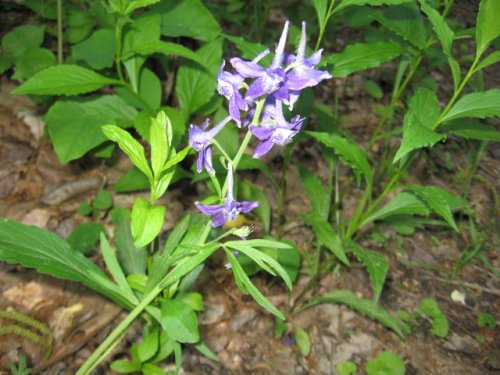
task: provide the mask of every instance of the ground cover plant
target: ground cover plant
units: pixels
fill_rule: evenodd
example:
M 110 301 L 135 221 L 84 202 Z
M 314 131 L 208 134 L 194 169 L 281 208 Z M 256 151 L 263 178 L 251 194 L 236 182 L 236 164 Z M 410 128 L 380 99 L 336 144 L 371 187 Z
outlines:
M 236 373 L 258 370 L 228 365 L 230 360 L 213 349 L 214 337 L 200 332 L 216 292 L 199 287 L 211 272 L 232 273 L 238 293 L 249 294 L 270 320 L 259 331 L 284 346 L 293 344 L 305 361 L 315 356 L 316 340 L 325 340 L 303 318 L 329 306 L 342 306 L 385 327 L 400 346 L 421 334 L 439 340 L 453 339 L 453 324 L 435 295 L 423 293 L 414 304 L 387 307 L 387 289 L 394 289 L 392 280 L 404 267 L 439 270 L 441 279 L 458 286 L 450 295 L 452 302 L 468 307 L 464 287 L 499 296 L 495 289 L 461 281 L 460 275 L 470 264 L 479 265 L 486 278 L 498 279 L 497 257 L 492 252 L 499 243 L 487 220 L 478 219 L 472 189 L 488 147 L 500 139 L 495 118 L 500 114 L 500 89 L 488 81 L 488 74 L 498 66 L 499 2 L 482 0 L 469 18 L 473 23 L 468 29 L 452 18 L 454 1 L 406 0 L 326 0 L 278 2 L 121 0 L 72 2 L 34 0 L 7 4 L 7 10 L 31 15 L 1 36 L 0 71 L 18 83 L 11 95 L 27 95 L 44 111 L 45 133 L 61 165 L 102 165 L 111 170 L 128 157 L 127 171 L 113 181 L 97 178 L 71 182 L 43 197 L 42 203 L 53 207 L 78 194 L 99 190 L 91 200 L 80 200 L 71 212 L 83 222 L 64 236 L 15 220 L 14 214 L 0 220 L 0 261 L 85 285 L 127 311 L 70 371 L 87 375 L 99 368 L 120 373 L 179 373 L 194 352 Z M 382 342 L 378 350 L 366 352 L 360 342 L 325 368 L 325 359 L 301 364 L 304 371 L 381 374 L 430 373 L 427 365 L 405 357 L 396 345 Z M 37 372 L 58 363 L 58 333 L 32 317 L 2 304 L 0 334 L 20 337 L 44 349 L 45 359 L 32 364 Z M 408 246 L 421 232 L 462 239 L 466 245 L 449 268 L 413 261 Z M 352 114 L 342 109 L 351 76 L 382 71 L 384 85 L 366 75 L 361 88 L 372 101 L 370 111 L 377 122 L 357 133 L 350 125 Z M 449 180 L 438 183 L 415 178 L 415 165 L 454 171 L 452 147 L 467 147 L 471 159 L 458 176 L 452 193 Z M 491 347 L 495 336 L 498 303 L 485 310 L 483 305 L 474 306 L 477 343 Z M 180 185 L 180 200 L 191 199 L 186 212 L 177 212 L 171 198 Z M 290 209 L 290 191 L 298 187 L 303 204 L 298 212 Z M 13 372 L 26 373 L 26 356 L 6 362 Z M 291 373 L 289 367 L 268 363 L 261 370 L 265 373 Z M 350 277 L 371 288 L 327 280 Z M 499 203 L 495 187 L 483 182 L 494 204 Z M 296 223 L 310 238 L 287 234 Z M 275 30 L 266 30 L 269 16 L 278 14 Z M 269 296 L 274 287 L 285 293 L 281 301 Z M 127 205 L 115 205 L 117 197 L 132 196 Z M 264 277 L 265 273 L 283 280 L 283 287 Z M 483 360 L 485 369 L 495 369 L 495 361 Z M 355 29 L 352 39 L 338 36 Z M 215 258 L 216 272 L 207 266 Z M 238 34 L 246 26 L 249 35 Z M 492 205 L 492 218 L 499 210 Z

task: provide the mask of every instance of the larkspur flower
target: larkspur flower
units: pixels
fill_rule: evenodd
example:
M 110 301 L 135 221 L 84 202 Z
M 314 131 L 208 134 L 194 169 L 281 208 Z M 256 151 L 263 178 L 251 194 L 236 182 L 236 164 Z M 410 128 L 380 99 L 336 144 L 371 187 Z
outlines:
M 229 113 L 232 119 L 236 122 L 238 126 L 241 126 L 240 110 L 247 110 L 248 106 L 243 97 L 239 91 L 240 85 L 244 82 L 244 78 L 237 74 L 233 74 L 223 70 L 226 62 L 222 62 L 217 78 L 217 91 L 229 101 Z
M 189 146 L 198 151 L 197 166 L 197 171 L 200 172 L 205 168 L 210 173 L 214 175 L 215 171 L 212 165 L 212 152 L 210 146 L 213 139 L 222 128 L 231 120 L 231 116 L 227 116 L 218 124 L 208 131 L 209 122 L 207 119 L 201 126 L 191 125 L 188 132 L 189 138 Z
M 256 147 L 253 157 L 255 158 L 259 158 L 268 153 L 275 144 L 283 146 L 291 142 L 293 138 L 300 130 L 303 124 L 304 119 L 299 117 L 298 115 L 292 118 L 290 122 L 286 121 L 283 114 L 282 103 L 281 101 L 276 101 L 274 111 L 270 112 L 271 119 L 262 122 L 261 126 L 250 126 L 250 129 L 253 135 L 262 142 Z
M 228 169 L 227 183 L 228 189 L 224 204 L 220 205 L 202 205 L 199 201 L 195 202 L 196 207 L 204 214 L 213 216 L 212 223 L 211 222 L 212 227 L 217 227 L 221 226 L 227 222 L 235 220 L 240 213 L 247 213 L 259 206 L 259 202 L 246 201 L 238 202 L 234 199 L 233 192 L 233 175 L 232 164 L 229 162 Z

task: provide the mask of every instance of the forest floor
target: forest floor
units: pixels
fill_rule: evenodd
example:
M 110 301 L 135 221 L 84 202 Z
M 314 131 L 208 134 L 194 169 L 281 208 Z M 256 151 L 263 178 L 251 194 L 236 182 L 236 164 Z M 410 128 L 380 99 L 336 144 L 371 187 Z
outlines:
M 487 312 L 498 318 L 500 311 L 500 293 L 498 244 L 498 206 L 496 200 L 500 179 L 500 146 L 492 143 L 484 155 L 471 186 L 469 198 L 481 230 L 488 237 L 479 252 L 488 262 L 473 258 L 454 276 L 452 272 L 460 257 L 475 247 L 468 233 L 457 234 L 445 227 L 423 227 L 410 236 L 402 236 L 389 228 L 381 228 L 378 238 L 369 238 L 364 245 L 381 252 L 390 262 L 389 276 L 379 303 L 393 313 L 398 310 L 415 311 L 423 298 L 435 298 L 451 324 L 447 338 L 438 338 L 431 333 L 429 321 L 420 321 L 403 340 L 383 326 L 340 305 L 323 304 L 298 312 L 295 306 L 305 298 L 338 289 L 350 289 L 359 297 L 371 298 L 371 289 L 367 272 L 355 261 L 350 268 L 338 267 L 321 279 L 313 290 L 302 293 L 310 277 L 302 272 L 290 296 L 282 285 L 261 274 L 254 277 L 254 281 L 279 308 L 288 312 L 290 333 L 297 326 L 307 331 L 312 341 L 311 354 L 304 359 L 289 333 L 279 340 L 273 336 L 274 318 L 237 289 L 231 272 L 224 267 L 225 259 L 217 255 L 208 261 L 195 289 L 203 294 L 205 310 L 200 316 L 201 337 L 220 358 L 220 362 L 211 361 L 192 349 L 186 347 L 182 374 L 334 374 L 336 364 L 351 359 L 362 369 L 368 360 L 384 350 L 393 350 L 404 359 L 408 374 L 491 374 L 500 372 L 500 342 L 498 329 L 480 328 L 476 321 L 480 313 Z M 65 166 L 59 163 L 49 140 L 44 137 L 43 122 L 37 109 L 27 98 L 9 94 L 14 84 L 3 77 L 0 83 L 0 215 L 53 231 L 64 238 L 79 224 L 89 220 L 76 212 L 81 202 L 90 200 L 100 188 L 110 186 L 131 166 L 124 156 L 112 166 L 102 160 L 85 158 Z M 0 343 L 0 369 L 6 369 L 9 361 L 15 362 L 24 354 L 36 373 L 55 374 L 72 374 L 126 313 L 111 302 L 78 284 L 57 280 L 17 266 L 0 263 L 0 309 L 15 309 L 49 326 L 54 338 L 54 349 L 47 360 L 44 347 L 14 334 L 2 336 Z M 445 152 L 425 152 L 406 177 L 409 182 L 439 185 L 459 194 L 462 188 L 459 176 L 467 167 L 470 150 L 464 150 L 467 144 L 450 142 L 440 146 Z M 341 113 L 349 113 L 349 129 L 363 144 L 365 132 L 377 121 L 369 115 L 373 100 L 361 91 L 363 75 L 354 75 L 343 88 L 346 99 L 341 103 Z M 182 180 L 163 199 L 169 213 L 165 228 L 170 230 L 185 213 L 195 211 L 193 203 L 202 187 Z M 292 162 L 286 178 L 285 217 L 296 218 L 309 210 L 309 202 L 302 188 L 297 170 Z M 295 240 L 302 254 L 312 253 L 313 232 L 297 218 L 285 222 L 282 237 Z M 313 142 L 302 142 L 296 149 L 293 159 L 302 161 L 321 178 L 326 179 L 327 170 L 320 157 L 321 149 Z M 126 355 L 129 344 L 140 339 L 140 326 L 136 323 L 113 355 L 114 359 Z M 244 172 L 244 178 L 249 178 L 269 194 L 271 204 L 275 209 L 277 198 L 264 177 L 252 172 Z M 361 192 L 351 191 L 343 197 L 343 212 L 350 215 Z M 137 194 L 114 194 L 114 207 L 130 207 Z M 274 153 L 266 161 L 279 179 L 282 159 L 279 153 Z M 111 231 L 111 219 L 104 214 L 97 219 Z M 108 374 L 109 360 L 95 373 Z M 101 256 L 93 252 L 92 259 L 102 265 Z M 346 169 L 342 173 L 341 184 L 347 180 Z M 458 293 L 466 298 L 451 298 Z

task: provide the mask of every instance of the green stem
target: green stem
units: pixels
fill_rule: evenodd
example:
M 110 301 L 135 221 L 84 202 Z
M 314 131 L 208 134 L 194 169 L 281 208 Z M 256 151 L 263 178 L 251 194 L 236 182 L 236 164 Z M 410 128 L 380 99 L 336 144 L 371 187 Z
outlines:
M 334 11 L 333 6 L 334 8 L 335 0 L 331 0 L 330 3 L 327 13 L 321 28 L 320 29 L 317 41 L 316 40 L 315 50 L 318 50 L 324 35 L 324 33 L 330 17 L 333 15 Z
M 122 82 L 125 82 L 121 64 L 122 41 L 122 33 L 124 24 L 124 20 L 122 16 L 120 16 L 117 20 L 115 31 L 116 41 L 116 51 L 115 62 L 117 74 L 119 78 Z
M 470 189 L 472 180 L 475 174 L 480 161 L 483 154 L 488 144 L 488 141 L 481 141 L 480 143 L 476 154 L 472 165 L 468 170 L 465 179 L 463 187 L 463 197 L 467 199 Z
M 132 323 L 143 311 L 156 297 L 163 290 L 159 287 L 160 283 L 150 291 L 144 298 L 110 334 L 99 346 L 85 362 L 82 366 L 76 373 L 76 375 L 88 375 L 102 359 L 104 354 L 108 352 L 110 347 L 114 345 L 119 338 L 129 327 Z
M 57 59 L 59 64 L 63 64 L 63 29 L 62 20 L 63 16 L 62 7 L 62 0 L 57 0 Z

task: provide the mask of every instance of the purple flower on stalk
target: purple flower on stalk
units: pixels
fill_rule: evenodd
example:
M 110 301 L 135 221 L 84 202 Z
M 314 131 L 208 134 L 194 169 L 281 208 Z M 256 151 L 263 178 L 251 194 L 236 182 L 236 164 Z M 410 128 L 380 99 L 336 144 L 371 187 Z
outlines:
M 299 117 L 298 115 L 292 118 L 290 122 L 287 122 L 283 115 L 282 102 L 276 100 L 274 111 L 269 111 L 269 115 L 271 116 L 271 120 L 267 121 L 263 121 L 261 126 L 250 126 L 250 129 L 253 135 L 262 142 L 256 147 L 253 157 L 258 159 L 270 151 L 271 148 L 276 144 L 283 146 L 291 142 L 295 135 L 300 132 L 304 119 Z
M 208 131 L 209 122 L 207 119 L 201 126 L 191 125 L 188 132 L 189 140 L 189 146 L 198 151 L 197 166 L 197 171 L 200 172 L 205 168 L 210 173 L 214 175 L 215 171 L 212 165 L 212 152 L 210 146 L 213 139 L 222 128 L 231 120 L 231 116 L 227 116 L 218 124 Z
M 220 68 L 217 78 L 217 91 L 229 101 L 229 112 L 233 120 L 240 126 L 241 124 L 240 110 L 247 110 L 248 106 L 243 97 L 239 91 L 240 85 L 244 82 L 244 78 L 237 74 L 233 74 L 223 70 L 226 61 L 223 61 Z
M 228 188 L 226 198 L 224 204 L 220 205 L 203 205 L 198 202 L 195 202 L 196 207 L 204 214 L 213 216 L 211 225 L 213 227 L 217 227 L 221 226 L 227 222 L 235 220 L 240 213 L 247 213 L 259 206 L 259 202 L 246 201 L 240 202 L 235 201 L 233 194 L 233 175 L 232 164 L 229 162 L 228 168 L 227 183 Z

